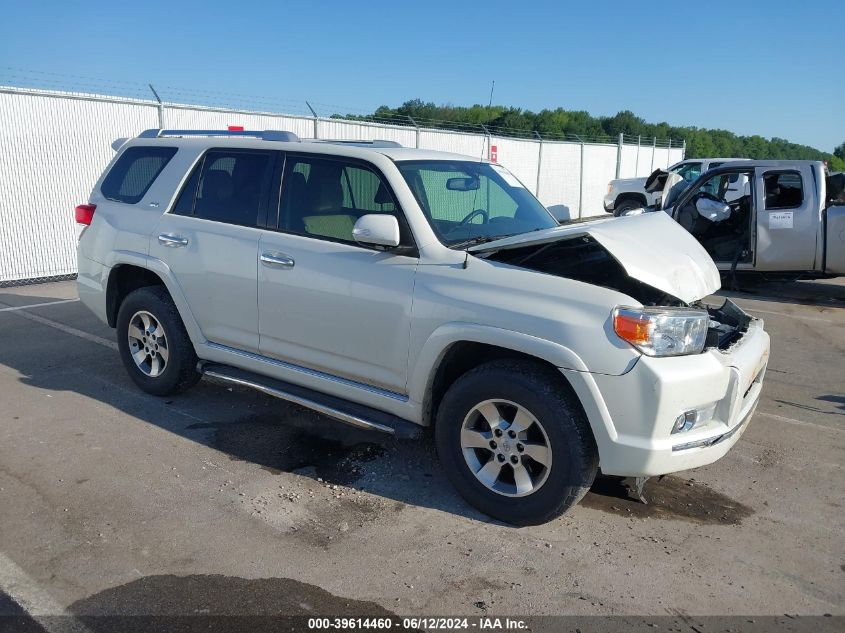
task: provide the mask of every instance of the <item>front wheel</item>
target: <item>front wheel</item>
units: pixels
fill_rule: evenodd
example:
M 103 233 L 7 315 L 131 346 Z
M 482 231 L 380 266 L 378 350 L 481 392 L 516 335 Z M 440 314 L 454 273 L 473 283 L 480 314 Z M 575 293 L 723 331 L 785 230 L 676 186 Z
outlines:
M 617 202 L 614 208 L 613 213 L 615 217 L 619 217 L 629 210 L 641 208 L 646 206 L 643 202 L 628 198 Z
M 116 327 L 118 348 L 126 370 L 138 387 L 150 394 L 164 396 L 182 392 L 197 382 L 201 377 L 196 369 L 197 357 L 179 314 L 168 293 L 162 286 L 140 288 L 128 294 L 119 308 Z
M 577 503 L 592 485 L 598 466 L 597 450 L 591 431 L 579 404 L 560 375 L 551 368 L 529 362 L 508 360 L 489 363 L 472 370 L 457 380 L 446 393 L 438 411 L 435 430 L 435 440 L 441 465 L 454 486 L 469 503 L 490 516 L 517 525 L 539 524 L 555 518 Z

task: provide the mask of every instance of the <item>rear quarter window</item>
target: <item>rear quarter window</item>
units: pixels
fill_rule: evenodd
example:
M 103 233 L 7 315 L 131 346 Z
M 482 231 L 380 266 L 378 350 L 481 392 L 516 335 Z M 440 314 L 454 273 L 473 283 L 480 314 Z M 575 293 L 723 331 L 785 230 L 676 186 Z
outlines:
M 107 174 L 101 186 L 101 192 L 107 199 L 130 204 L 134 204 L 140 201 L 163 169 L 178 150 L 174 147 L 132 147 L 123 152 Z
M 781 172 L 769 172 L 764 175 L 765 209 L 787 209 L 801 206 L 804 196 L 801 175 L 795 171 L 785 171 Z

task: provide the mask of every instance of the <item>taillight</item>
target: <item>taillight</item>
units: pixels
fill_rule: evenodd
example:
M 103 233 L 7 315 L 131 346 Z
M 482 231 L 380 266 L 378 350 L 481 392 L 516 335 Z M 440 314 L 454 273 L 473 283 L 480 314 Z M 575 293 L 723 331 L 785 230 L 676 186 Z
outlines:
M 96 205 L 92 204 L 84 204 L 76 206 L 75 210 L 75 221 L 79 224 L 85 225 L 87 226 L 91 224 L 96 209 Z

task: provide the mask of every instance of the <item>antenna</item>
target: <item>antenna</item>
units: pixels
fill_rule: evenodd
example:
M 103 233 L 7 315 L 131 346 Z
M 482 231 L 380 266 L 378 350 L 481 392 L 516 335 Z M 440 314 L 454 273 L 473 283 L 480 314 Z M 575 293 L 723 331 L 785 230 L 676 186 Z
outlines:
M 493 80 L 491 86 L 490 94 L 488 104 L 488 113 L 492 106 L 492 102 L 495 85 L 495 80 Z M 490 145 L 491 137 L 490 132 L 486 125 L 481 124 L 481 126 L 485 132 L 485 138 L 488 145 Z M 482 147 L 479 159 L 479 165 L 483 163 L 485 144 L 486 143 L 482 142 Z M 475 209 L 478 193 L 478 189 L 475 189 L 473 196 L 472 208 Z M 463 265 L 464 270 L 468 267 L 468 249 L 465 253 L 465 259 Z M 489 205 L 489 181 L 487 195 Z
M 495 85 L 495 80 L 493 80 L 491 86 L 490 94 L 488 104 L 488 114 L 491 107 L 492 107 L 492 103 Z M 490 135 L 489 131 L 485 125 L 480 126 L 483 128 L 486 134 L 486 140 L 489 145 L 490 142 Z M 480 158 L 478 162 L 483 162 L 484 147 L 484 143 L 482 143 L 482 149 Z

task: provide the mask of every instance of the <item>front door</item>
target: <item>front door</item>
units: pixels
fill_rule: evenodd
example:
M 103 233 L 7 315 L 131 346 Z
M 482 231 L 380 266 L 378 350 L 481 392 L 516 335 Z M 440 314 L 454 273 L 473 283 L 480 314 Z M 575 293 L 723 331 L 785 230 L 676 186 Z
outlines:
M 171 269 L 185 296 L 202 333 L 209 341 L 246 351 L 258 352 L 257 264 L 258 244 L 261 233 L 259 221 L 267 201 L 274 154 L 267 151 L 258 151 L 214 149 L 207 152 L 194 171 L 171 211 L 163 215 L 151 238 L 150 254 L 166 263 Z
M 288 155 L 285 161 L 277 229 L 263 232 L 259 246 L 258 291 L 260 354 L 301 366 L 399 393 L 406 389 L 411 307 L 418 258 L 407 249 L 382 251 L 360 246 L 352 238 L 352 227 L 359 216 L 369 213 L 388 213 L 396 215 L 402 227 L 403 246 L 413 244 L 392 193 L 380 175 L 365 163 L 308 155 Z
M 721 269 L 731 268 L 748 269 L 753 268 L 754 254 L 754 197 L 750 188 L 743 186 L 753 172 L 739 168 L 720 171 L 711 175 L 706 174 L 689 188 L 681 191 L 671 211 L 674 218 L 700 242 Z

